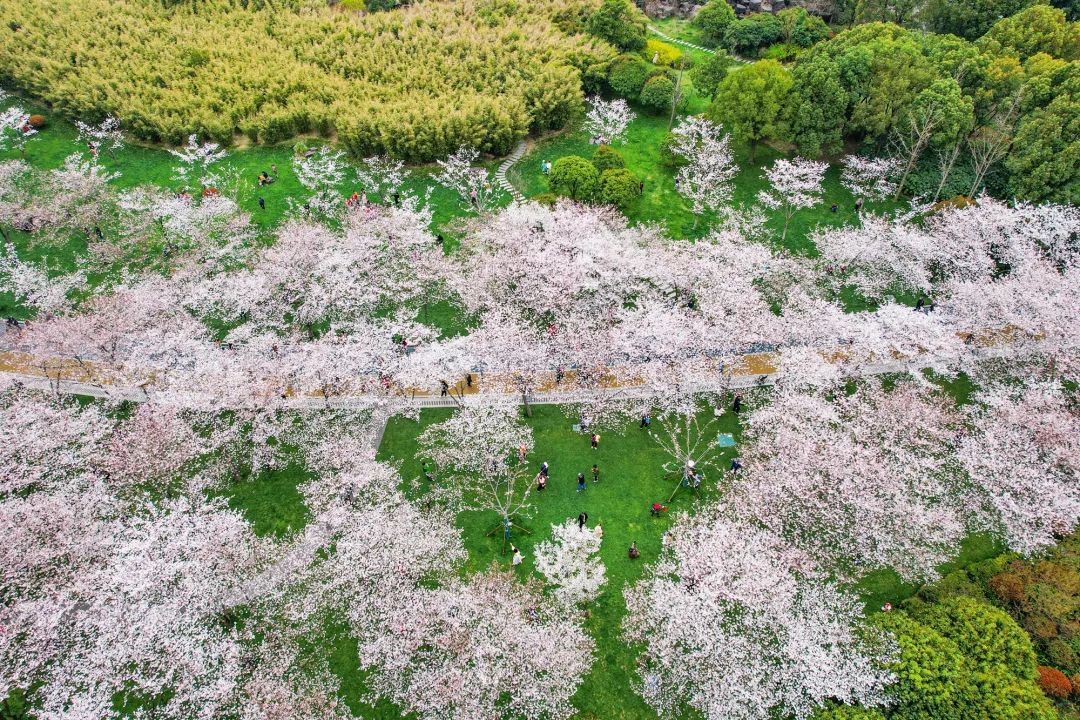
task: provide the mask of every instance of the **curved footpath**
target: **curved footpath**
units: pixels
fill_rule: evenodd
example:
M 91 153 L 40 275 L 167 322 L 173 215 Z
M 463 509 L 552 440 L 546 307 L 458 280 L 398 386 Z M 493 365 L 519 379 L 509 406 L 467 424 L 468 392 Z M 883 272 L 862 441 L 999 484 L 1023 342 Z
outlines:
M 509 194 L 515 201 L 524 202 L 525 198 L 508 180 L 506 176 L 507 171 L 523 156 L 527 148 L 527 144 L 525 140 L 521 140 L 513 150 L 504 160 L 499 166 L 495 174 L 495 179 L 498 185 Z

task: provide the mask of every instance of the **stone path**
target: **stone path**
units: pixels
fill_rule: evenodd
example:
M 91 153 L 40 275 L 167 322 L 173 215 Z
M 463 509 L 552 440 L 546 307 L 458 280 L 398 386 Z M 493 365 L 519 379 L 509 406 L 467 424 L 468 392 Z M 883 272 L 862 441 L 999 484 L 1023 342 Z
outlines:
M 524 155 L 527 145 L 523 139 L 518 144 L 499 166 L 494 177 L 498 183 L 515 201 L 522 202 L 526 199 L 506 178 L 506 172 Z
M 711 55 L 715 55 L 716 51 L 711 49 L 672 37 L 664 33 L 654 26 L 647 25 L 648 30 L 655 34 L 659 37 L 669 42 L 688 47 Z M 732 54 L 729 56 L 737 62 L 746 63 L 750 63 L 751 61 L 737 55 Z
M 674 38 L 664 33 L 651 24 L 647 26 L 648 30 L 667 41 L 695 49 L 711 55 L 716 53 L 715 51 L 689 42 Z

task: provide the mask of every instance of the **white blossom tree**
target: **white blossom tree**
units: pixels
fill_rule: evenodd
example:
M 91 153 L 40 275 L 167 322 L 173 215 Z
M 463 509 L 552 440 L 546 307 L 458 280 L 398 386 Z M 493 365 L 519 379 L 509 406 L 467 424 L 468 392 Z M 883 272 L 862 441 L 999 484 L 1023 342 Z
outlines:
M 758 199 L 764 206 L 781 213 L 784 219 L 781 242 L 785 240 L 791 220 L 799 210 L 810 208 L 821 202 L 824 174 L 828 167 L 826 163 L 799 158 L 793 160 L 779 159 L 764 173 L 771 188 L 759 192 Z
M 535 544 L 534 549 L 536 567 L 554 588 L 554 596 L 569 607 L 595 599 L 606 580 L 605 568 L 599 556 L 601 538 L 587 528 L 579 528 L 575 519 L 569 518 L 565 523 L 552 525 L 552 540 Z
M 101 150 L 106 150 L 113 154 L 124 146 L 124 139 L 119 118 L 112 116 L 108 116 L 99 123 L 95 125 L 76 120 L 75 125 L 78 132 L 78 141 L 87 144 L 91 151 L 92 159 L 96 161 Z
M 197 135 L 192 134 L 183 148 L 169 151 L 181 161 L 176 171 L 177 179 L 185 183 L 189 183 L 195 186 L 203 185 L 209 171 L 212 166 L 227 156 L 227 152 L 217 143 L 209 142 L 200 143 Z
M 317 216 L 328 219 L 339 217 L 344 209 L 344 202 L 341 195 L 341 186 L 345 181 L 350 168 L 346 161 L 344 153 L 323 145 L 312 153 L 295 155 L 293 159 L 293 170 L 298 180 L 308 193 L 303 206 L 315 212 Z
M 671 530 L 672 540 L 655 564 L 648 567 L 643 578 L 626 590 L 628 613 L 622 625 L 627 640 L 645 644 L 639 692 L 662 717 L 678 717 L 686 704 L 709 720 L 767 720 L 778 715 L 804 719 L 829 699 L 872 706 L 887 702 L 886 685 L 893 679 L 883 666 L 895 652 L 887 639 L 865 627 L 860 599 L 828 579 L 806 555 L 788 545 L 782 538 L 752 524 L 728 519 L 720 509 L 714 506 L 692 517 L 681 515 Z
M 424 453 L 435 462 L 445 482 L 430 491 L 450 502 L 452 508 L 496 512 L 499 516 L 501 525 L 508 530 L 514 518 L 532 508 L 529 499 L 532 478 L 515 459 L 521 445 L 530 450 L 534 447 L 531 429 L 519 421 L 517 405 L 491 397 L 477 399 L 469 398 L 449 420 L 429 426 L 417 440 Z
M 896 189 L 893 179 L 901 169 L 901 163 L 897 158 L 888 157 L 870 158 L 852 154 L 844 156 L 842 163 L 841 184 L 857 198 L 868 197 L 879 201 L 888 198 Z
M 38 131 L 29 124 L 30 115 L 17 105 L 0 112 L 0 149 L 10 148 L 19 150 L 20 153 L 25 154 L 25 142 Z
M 636 116 L 625 100 L 619 99 L 608 101 L 594 96 L 588 100 L 591 106 L 583 125 L 583 130 L 593 137 L 601 138 L 604 144 L 613 145 L 623 140 L 626 129 Z
M 520 583 L 510 574 L 491 570 L 464 580 L 455 580 L 438 589 L 418 589 L 407 601 L 388 609 L 384 621 L 389 633 L 370 634 L 365 628 L 360 645 L 361 667 L 378 669 L 371 678 L 371 687 L 424 720 L 463 720 L 508 716 L 536 720 L 568 718 L 576 712 L 570 701 L 592 663 L 594 642 L 559 606 L 545 601 L 534 585 Z
M 409 172 L 405 169 L 403 161 L 394 159 L 387 156 L 373 156 L 362 160 L 356 172 L 359 182 L 365 191 L 379 194 L 385 202 L 400 194 L 409 176 Z
M 1048 546 L 1074 529 L 1080 519 L 1080 418 L 1075 399 L 1054 382 L 1032 381 L 1022 387 L 1000 381 L 979 391 L 969 412 L 974 431 L 964 437 L 957 452 L 978 490 L 973 499 L 976 509 L 986 514 L 988 525 L 1002 534 L 1011 549 L 1028 555 Z
M 730 136 L 724 133 L 722 127 L 698 116 L 693 116 L 684 120 L 672 131 L 676 140 L 671 150 L 688 163 L 677 172 L 678 191 L 691 202 L 692 211 L 695 215 L 695 226 L 704 212 L 718 212 L 730 201 L 732 192 L 731 182 L 738 171 L 730 146 Z
M 437 161 L 441 171 L 432 178 L 439 184 L 455 192 L 463 208 L 475 210 L 480 215 L 492 210 L 499 197 L 499 191 L 493 182 L 488 170 L 473 165 L 479 157 L 479 151 L 463 146 L 446 159 Z
M 788 389 L 749 416 L 742 456 L 743 469 L 735 483 L 734 494 L 737 511 L 760 522 L 814 557 L 817 562 L 842 576 L 857 577 L 867 570 L 890 566 L 904 578 L 935 577 L 937 566 L 952 555 L 965 533 L 960 490 L 961 477 L 954 446 L 961 419 L 948 402 L 908 380 L 887 391 L 875 380 L 865 380 L 853 395 Z

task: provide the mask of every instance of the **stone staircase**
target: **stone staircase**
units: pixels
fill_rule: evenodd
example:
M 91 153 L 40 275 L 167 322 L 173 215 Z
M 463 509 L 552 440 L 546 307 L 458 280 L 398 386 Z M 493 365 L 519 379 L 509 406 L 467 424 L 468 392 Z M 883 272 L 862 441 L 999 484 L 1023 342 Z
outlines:
M 516 163 L 524 154 L 527 147 L 526 143 L 523 139 L 504 160 L 496 170 L 495 177 L 497 183 L 504 190 L 517 202 L 522 202 L 526 199 L 507 179 L 506 174 L 510 167 Z

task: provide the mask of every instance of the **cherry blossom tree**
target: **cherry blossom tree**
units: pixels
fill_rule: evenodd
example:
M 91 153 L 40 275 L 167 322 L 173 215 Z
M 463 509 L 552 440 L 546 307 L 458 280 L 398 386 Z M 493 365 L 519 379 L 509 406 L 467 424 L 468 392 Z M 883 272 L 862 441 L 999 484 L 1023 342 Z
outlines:
M 673 498 L 679 487 L 698 487 L 698 478 L 707 471 L 720 475 L 721 450 L 717 444 L 718 428 L 715 415 L 702 421 L 695 397 L 687 396 L 683 402 L 684 406 L 660 418 L 659 429 L 650 430 L 650 435 L 668 459 L 663 466 L 668 476 L 677 478 L 677 483 L 672 493 Z
M 446 159 L 437 161 L 441 171 L 432 178 L 439 184 L 455 192 L 458 196 L 463 208 L 475 210 L 478 214 L 488 213 L 499 199 L 499 191 L 492 181 L 489 171 L 484 168 L 472 166 L 479 157 L 479 151 L 463 146 Z
M 534 446 L 530 427 L 518 422 L 516 405 L 494 398 L 470 399 L 461 405 L 457 413 L 448 420 L 429 426 L 417 440 L 424 453 L 434 460 L 447 485 L 430 490 L 448 500 L 453 508 L 497 512 L 501 521 L 508 531 L 513 518 L 530 509 L 529 497 L 532 479 L 521 464 L 511 460 L 523 445 L 528 451 Z
M 39 313 L 48 314 L 63 310 L 69 305 L 68 294 L 75 288 L 85 283 L 85 275 L 80 272 L 56 276 L 50 276 L 45 267 L 21 261 L 17 255 L 13 245 L 9 244 L 4 247 L 4 254 L 0 256 L 0 290 L 11 293 L 17 301 L 36 309 Z
M 227 153 L 219 144 L 210 142 L 199 143 L 198 136 L 194 134 L 189 136 L 187 144 L 179 150 L 170 150 L 170 153 L 179 159 L 180 164 L 176 171 L 176 176 L 179 181 L 196 186 L 205 185 L 204 181 L 211 167 L 225 157 Z
M 691 202 L 692 211 L 695 215 L 695 226 L 704 212 L 718 212 L 730 201 L 732 190 L 731 182 L 738 171 L 730 146 L 730 136 L 724 133 L 722 127 L 698 116 L 693 116 L 684 120 L 673 131 L 675 139 L 672 151 L 688 163 L 677 172 L 678 191 Z
M 25 142 L 38 131 L 29 124 L 30 115 L 17 105 L 0 112 L 0 149 L 18 149 L 20 153 L 25 154 Z
M 1021 386 L 1000 381 L 979 391 L 968 413 L 974 430 L 962 440 L 958 452 L 964 466 L 979 490 L 973 500 L 978 508 L 987 513 L 989 527 L 998 528 L 1013 551 L 1030 554 L 1050 545 L 1074 529 L 1080 519 L 1080 413 L 1073 398 L 1058 383 L 1033 381 Z
M 332 219 L 340 216 L 344 207 L 340 189 L 346 179 L 350 169 L 346 162 L 344 152 L 334 150 L 324 144 L 312 153 L 295 155 L 293 159 L 293 170 L 298 180 L 308 193 L 307 197 L 303 204 L 304 208 L 312 210 L 321 218 Z
M 844 157 L 842 163 L 841 184 L 857 198 L 868 197 L 877 200 L 883 200 L 889 197 L 896 189 L 893 179 L 902 168 L 899 159 L 888 157 L 870 158 L 852 154 Z
M 379 194 L 385 203 L 401 192 L 409 176 L 409 171 L 405 169 L 403 161 L 394 159 L 387 156 L 373 156 L 363 160 L 356 171 L 359 182 L 366 192 Z
M 587 114 L 582 129 L 591 136 L 600 138 L 603 144 L 613 145 L 624 139 L 625 131 L 636 115 L 629 107 L 625 100 L 619 99 L 608 101 L 598 97 L 591 97 L 589 101 L 591 108 Z
M 599 557 L 601 538 L 587 528 L 579 528 L 575 520 L 570 517 L 565 523 L 552 525 L 552 539 L 536 544 L 534 548 L 536 567 L 554 588 L 554 597 L 569 607 L 595 599 L 606 581 L 605 568 Z
M 755 525 L 730 519 L 715 505 L 693 516 L 680 515 L 671 531 L 672 540 L 655 564 L 648 567 L 643 578 L 626 590 L 628 613 L 622 626 L 629 642 L 644 643 L 640 692 L 661 717 L 678 717 L 686 704 L 710 720 L 765 720 L 780 715 L 804 719 L 829 699 L 875 707 L 887 701 L 886 686 L 892 679 L 883 666 L 895 653 L 888 639 L 865 627 L 860 598 L 834 583 L 804 554 L 778 536 Z
M 99 123 L 95 125 L 76 120 L 75 125 L 78 132 L 78 141 L 87 144 L 90 149 L 93 160 L 97 160 L 102 149 L 108 150 L 112 155 L 124 146 L 124 139 L 119 118 L 112 116 L 108 116 Z
M 856 577 L 869 570 L 889 566 L 905 578 L 935 577 L 936 567 L 954 552 L 965 532 L 959 501 L 960 470 L 953 450 L 961 419 L 945 400 L 909 381 L 886 391 L 878 380 L 866 379 L 852 395 L 788 389 L 777 395 L 772 403 L 756 410 L 747 420 L 742 457 L 743 468 L 734 485 L 737 511 L 760 522 L 839 574 Z
M 759 192 L 758 199 L 765 206 L 781 213 L 784 219 L 781 242 L 785 240 L 791 219 L 799 210 L 809 208 L 821 202 L 824 174 L 828 167 L 827 163 L 798 158 L 790 161 L 782 158 L 776 160 L 771 168 L 764 172 L 771 188 Z
M 418 589 L 408 601 L 388 609 L 384 622 L 390 634 L 363 632 L 360 648 L 361 667 L 378 669 L 371 678 L 371 687 L 424 720 L 445 719 L 455 720 L 509 716 L 530 720 L 568 718 L 576 712 L 570 702 L 592 662 L 594 642 L 559 606 L 546 601 L 533 583 L 520 583 L 511 575 L 491 569 L 464 580 L 454 580 L 439 589 Z

